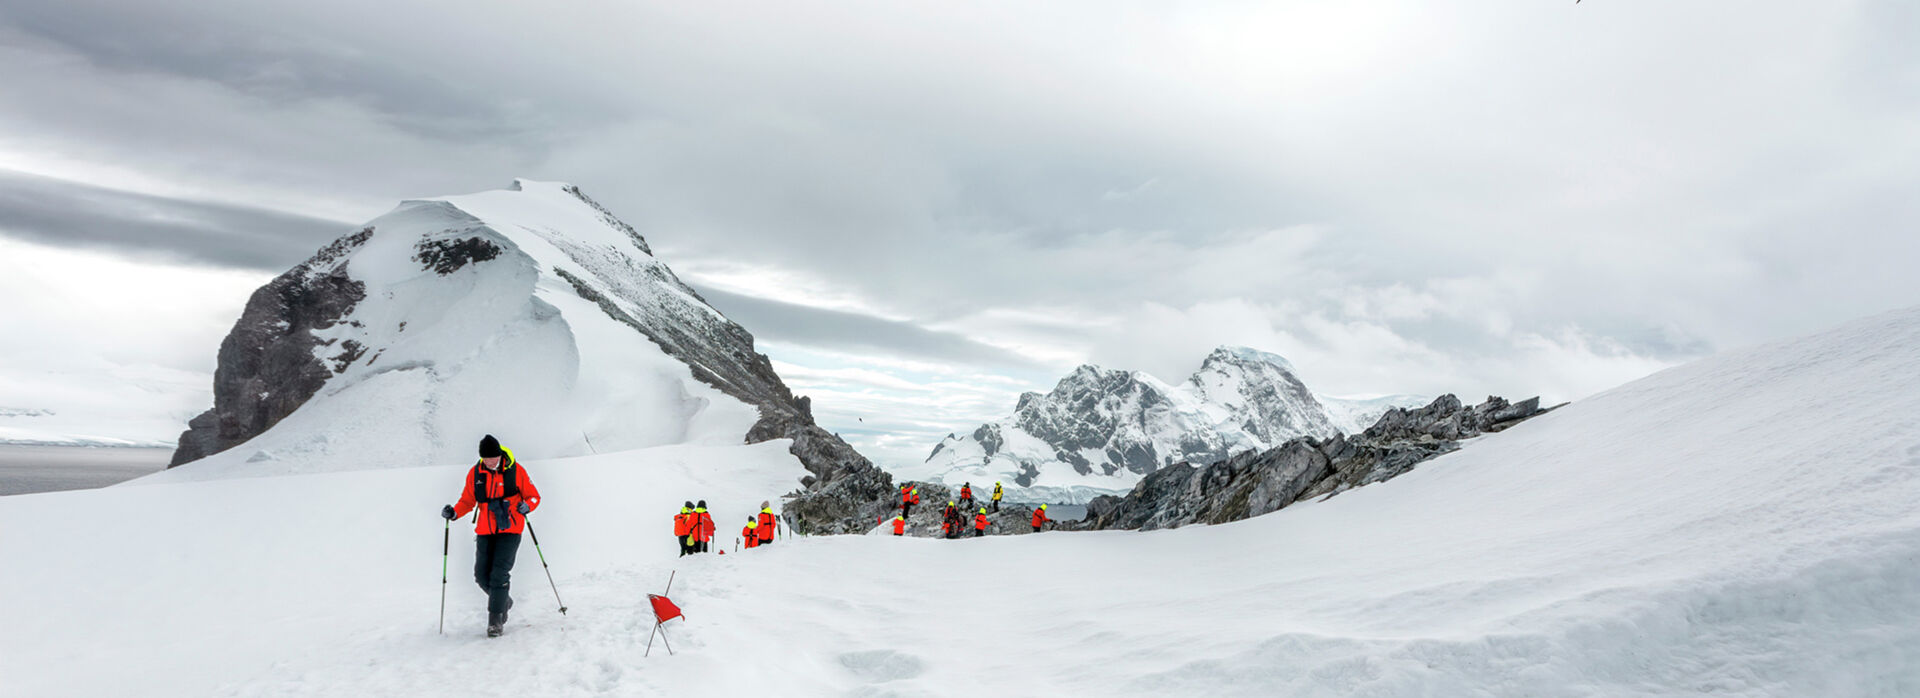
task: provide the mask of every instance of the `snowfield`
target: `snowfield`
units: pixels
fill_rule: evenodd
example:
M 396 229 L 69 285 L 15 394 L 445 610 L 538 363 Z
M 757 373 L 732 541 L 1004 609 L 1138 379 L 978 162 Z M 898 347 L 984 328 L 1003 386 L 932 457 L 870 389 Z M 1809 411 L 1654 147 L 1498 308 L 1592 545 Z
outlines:
M 729 541 L 752 503 L 791 486 L 800 469 L 779 441 L 755 446 L 673 446 L 528 465 L 547 502 L 533 517 L 570 614 L 560 616 L 530 545 L 516 567 L 513 618 L 503 639 L 482 637 L 482 596 L 470 580 L 471 529 L 455 530 L 446 636 L 436 634 L 438 507 L 456 495 L 460 468 L 438 467 L 165 484 L 0 498 L 0 611 L 6 695 L 833 695 L 1620 696 L 1625 695 L 1920 696 L 1920 308 L 1865 319 L 1810 338 L 1748 349 L 1662 372 L 1482 439 L 1396 479 L 1238 523 L 1154 532 L 1053 533 L 955 542 L 868 535 L 801 539 L 746 553 L 675 560 L 668 519 L 683 499 L 707 497 Z M 670 570 L 688 620 L 670 625 L 676 654 L 641 658 L 649 626 L 644 594 L 661 590 Z
M 111 447 L 172 447 L 187 420 L 211 402 L 211 375 L 146 364 L 116 364 L 94 357 L 77 357 L 60 369 L 24 370 L 16 366 L 0 374 L 0 444 Z

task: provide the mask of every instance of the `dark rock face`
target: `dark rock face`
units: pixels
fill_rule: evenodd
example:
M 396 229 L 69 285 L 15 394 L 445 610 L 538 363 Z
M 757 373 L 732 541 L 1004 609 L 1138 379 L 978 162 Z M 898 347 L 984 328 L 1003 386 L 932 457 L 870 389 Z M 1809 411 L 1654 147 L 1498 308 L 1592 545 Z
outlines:
M 1004 444 L 1004 438 L 997 424 L 983 424 L 973 432 L 973 436 L 981 445 L 988 458 L 997 453 Z
M 1304 436 L 1267 451 L 1243 454 L 1200 468 L 1182 462 L 1149 475 L 1124 497 L 1102 496 L 1089 503 L 1086 528 L 1148 530 L 1198 523 L 1222 523 L 1266 514 L 1301 500 L 1331 494 L 1395 477 L 1436 456 L 1458 449 L 1460 440 L 1501 430 L 1542 413 L 1537 397 L 1513 404 L 1494 396 L 1479 405 L 1465 408 L 1454 395 L 1444 395 L 1422 409 L 1392 409 L 1363 433 L 1350 437 L 1338 435 L 1325 441 Z
M 442 276 L 450 274 L 468 265 L 497 258 L 503 250 L 493 243 L 482 238 L 475 237 L 463 239 L 426 239 L 417 244 L 414 261 L 422 263 L 426 269 L 431 270 Z
M 265 431 L 303 404 L 338 370 L 342 370 L 366 350 L 355 342 L 344 342 L 329 364 L 316 357 L 316 348 L 330 344 L 312 333 L 338 324 L 365 296 L 364 285 L 346 276 L 343 258 L 372 238 L 372 227 L 336 239 L 309 259 L 256 290 L 219 350 L 214 383 L 215 407 L 189 420 L 169 467 L 225 450 Z
M 1223 523 L 1269 513 L 1292 503 L 1300 492 L 1326 475 L 1331 463 L 1310 438 L 1300 438 L 1268 451 L 1242 453 L 1215 464 L 1197 468 L 1181 462 L 1145 478 L 1126 498 L 1099 497 L 1088 508 L 1095 527 L 1146 530 L 1174 527 L 1192 522 Z

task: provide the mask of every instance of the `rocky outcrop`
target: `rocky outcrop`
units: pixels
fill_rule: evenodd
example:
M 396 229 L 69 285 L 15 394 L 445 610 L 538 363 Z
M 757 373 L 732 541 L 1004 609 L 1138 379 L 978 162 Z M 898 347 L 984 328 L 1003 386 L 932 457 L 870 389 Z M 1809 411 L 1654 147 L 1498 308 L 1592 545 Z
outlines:
M 1465 407 L 1454 395 L 1443 395 L 1427 406 L 1416 410 L 1392 409 L 1366 431 L 1352 437 L 1339 436 L 1321 445 L 1333 464 L 1332 472 L 1301 493 L 1300 499 L 1317 497 L 1392 478 L 1409 471 L 1422 462 L 1459 448 L 1459 441 L 1484 434 L 1497 432 L 1547 411 L 1540 408 L 1538 397 L 1510 404 L 1502 398 L 1490 397 L 1479 405 Z
M 1224 523 L 1272 512 L 1292 503 L 1301 492 L 1327 475 L 1331 462 L 1311 438 L 1301 438 L 1267 451 L 1242 453 L 1221 462 L 1199 467 L 1181 463 L 1143 479 L 1125 498 L 1101 497 L 1088 507 L 1093 528 L 1147 530 L 1171 528 L 1190 523 Z
M 783 511 L 796 532 L 809 535 L 860 533 L 871 527 L 861 523 L 871 521 L 898 499 L 892 476 L 874 465 L 839 437 L 813 423 L 808 398 L 798 399 L 799 411 L 794 413 L 766 412 L 747 437 L 749 444 L 779 438 L 789 438 L 794 441 L 789 451 L 799 459 L 811 474 L 801 480 L 802 488 L 786 496 Z
M 255 291 L 219 349 L 214 384 L 215 407 L 191 419 L 180 437 L 169 466 L 180 465 L 237 445 L 268 429 L 302 405 L 335 374 L 361 355 L 364 349 L 349 339 L 328 351 L 334 341 L 315 334 L 340 324 L 365 297 L 365 285 L 347 276 L 344 260 L 370 238 L 375 230 L 369 227 L 335 240 L 312 256 Z
M 1266 514 L 1307 498 L 1326 496 L 1395 477 L 1436 456 L 1458 449 L 1461 440 L 1505 429 L 1544 412 L 1537 398 L 1511 404 L 1497 396 L 1467 408 L 1455 396 L 1446 394 L 1423 408 L 1390 410 L 1364 432 L 1353 436 L 1337 435 L 1329 439 L 1303 437 L 1266 451 L 1245 453 L 1211 465 L 1178 464 L 1149 475 L 1124 497 L 1104 496 L 1089 503 L 1086 528 L 1146 530 L 1175 527 L 1192 523 L 1223 523 Z

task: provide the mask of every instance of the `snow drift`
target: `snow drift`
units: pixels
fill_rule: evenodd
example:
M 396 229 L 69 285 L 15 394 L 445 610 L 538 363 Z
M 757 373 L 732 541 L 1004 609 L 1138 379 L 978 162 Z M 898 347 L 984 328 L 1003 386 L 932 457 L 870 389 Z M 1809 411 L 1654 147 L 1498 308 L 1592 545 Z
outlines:
M 1812 337 L 1735 352 L 1659 373 L 1484 438 L 1395 479 L 1236 523 L 1153 532 L 1050 533 L 956 541 L 857 535 L 802 539 L 746 554 L 675 560 L 668 515 L 688 493 L 706 492 L 733 531 L 786 460 L 777 443 L 719 449 L 679 446 L 530 465 L 547 501 L 534 518 L 571 614 L 557 615 L 532 557 L 516 570 L 514 621 L 499 641 L 480 637 L 480 594 L 461 573 L 472 546 L 455 544 L 448 636 L 436 636 L 438 506 L 452 496 L 460 471 L 447 467 L 234 480 L 0 498 L 0 612 L 8 691 L 20 695 L 503 695 L 704 694 L 860 695 L 1895 696 L 1920 694 L 1920 359 L 1920 308 L 1862 320 Z M 658 590 L 671 569 L 688 622 L 672 629 L 678 656 L 640 658 L 650 624 L 644 593 Z

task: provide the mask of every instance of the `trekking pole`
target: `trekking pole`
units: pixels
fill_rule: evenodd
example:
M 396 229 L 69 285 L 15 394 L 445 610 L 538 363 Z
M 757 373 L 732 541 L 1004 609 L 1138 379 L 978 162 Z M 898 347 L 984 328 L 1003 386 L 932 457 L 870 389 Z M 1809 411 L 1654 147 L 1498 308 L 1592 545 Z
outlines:
M 526 519 L 526 525 L 527 529 L 533 541 L 542 564 L 556 597 L 556 602 L 559 603 L 559 610 L 564 616 L 568 609 L 561 600 L 557 590 L 557 585 L 554 584 L 549 568 L 539 545 L 537 535 L 531 523 L 530 519 Z
M 445 525 L 443 529 L 443 581 L 442 597 L 440 607 L 440 613 L 439 630 L 440 634 L 444 634 L 444 611 L 446 595 L 447 581 L 448 557 L 450 549 L 450 519 L 444 521 Z

